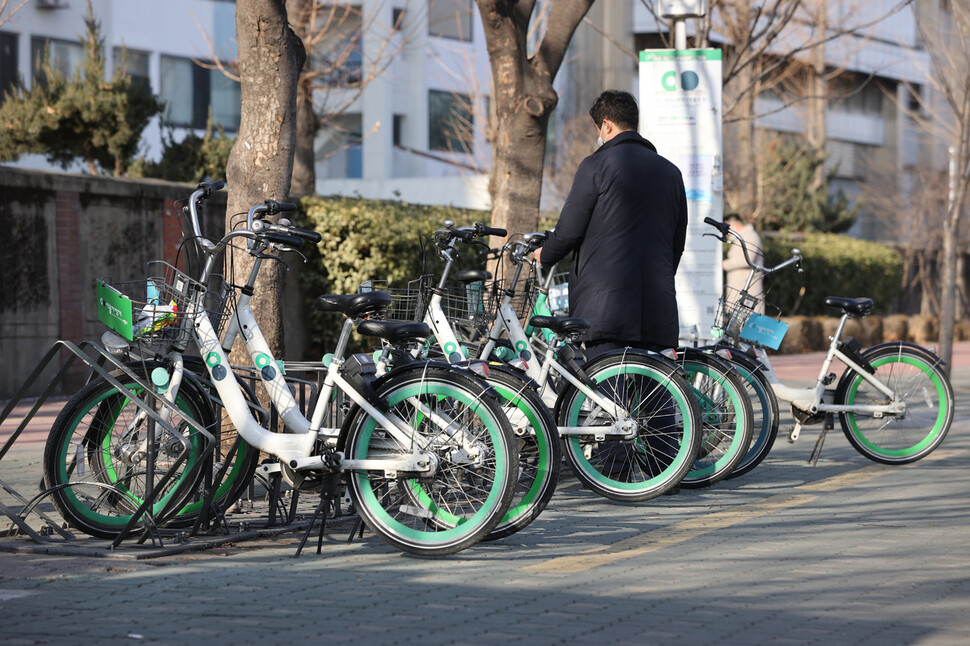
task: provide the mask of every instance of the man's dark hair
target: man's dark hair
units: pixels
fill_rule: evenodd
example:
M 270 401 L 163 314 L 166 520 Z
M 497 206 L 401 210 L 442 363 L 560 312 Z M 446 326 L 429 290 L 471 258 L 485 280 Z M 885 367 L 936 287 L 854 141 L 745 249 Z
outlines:
M 724 217 L 725 222 L 735 221 L 739 223 L 739 224 L 743 224 L 743 221 L 739 214 L 735 212 L 729 212 Z
M 633 95 L 628 92 L 616 90 L 606 90 L 595 101 L 589 112 L 596 126 L 601 127 L 604 120 L 610 120 L 623 130 L 637 130 L 639 121 L 639 108 Z

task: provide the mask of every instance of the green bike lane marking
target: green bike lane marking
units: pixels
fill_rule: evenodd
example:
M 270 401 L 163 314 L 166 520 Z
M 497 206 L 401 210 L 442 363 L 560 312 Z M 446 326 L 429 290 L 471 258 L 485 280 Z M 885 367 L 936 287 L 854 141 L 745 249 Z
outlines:
M 766 515 L 813 502 L 824 492 L 831 492 L 864 482 L 875 477 L 893 472 L 900 467 L 878 464 L 874 464 L 836 476 L 794 487 L 799 493 L 778 494 L 755 502 L 743 504 L 733 508 L 689 519 L 616 542 L 612 544 L 583 551 L 579 554 L 557 558 L 521 568 L 522 572 L 552 574 L 565 574 L 581 572 L 636 556 L 656 551 L 722 529 Z M 919 462 L 949 458 L 966 452 L 961 449 L 935 451 Z

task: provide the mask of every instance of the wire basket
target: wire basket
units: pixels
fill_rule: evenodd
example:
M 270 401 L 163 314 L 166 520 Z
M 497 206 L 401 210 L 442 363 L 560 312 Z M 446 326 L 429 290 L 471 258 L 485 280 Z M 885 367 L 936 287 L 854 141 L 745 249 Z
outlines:
M 385 292 L 391 295 L 391 303 L 380 317 L 390 320 L 417 321 L 423 320 L 427 301 L 430 297 L 429 276 L 425 276 L 409 282 L 406 288 L 389 288 L 387 281 L 375 280 L 364 282 L 358 288 L 358 293 L 377 291 Z
M 164 261 L 148 262 L 147 279 L 115 283 L 110 276 L 99 279 L 97 290 L 99 319 L 108 327 L 126 339 L 137 343 L 153 351 L 161 352 L 168 348 L 184 349 L 192 337 L 192 321 L 201 306 L 209 315 L 213 325 L 218 332 L 226 321 L 234 301 L 234 293 L 220 276 L 212 278 L 210 290 Z
M 406 288 L 390 288 L 385 281 L 369 281 L 361 285 L 358 291 L 362 293 L 368 291 L 385 291 L 391 295 L 392 301 L 385 315 L 388 319 L 416 321 L 423 321 L 433 296 L 440 295 L 442 309 L 448 321 L 459 326 L 486 329 L 491 325 L 506 294 L 506 280 L 481 281 L 469 283 L 459 282 L 448 282 L 442 287 L 432 284 L 433 276 L 425 276 L 409 282 Z M 532 287 L 531 281 L 527 281 L 525 289 L 518 289 L 512 296 L 512 306 L 518 318 L 522 321 L 530 315 L 536 292 Z
M 723 295 L 719 302 L 715 317 L 714 331 L 730 342 L 736 343 L 742 340 L 777 349 L 777 345 L 762 343 L 763 339 L 747 325 L 754 315 L 760 320 L 772 319 L 777 320 L 781 312 L 777 307 L 767 305 L 762 298 L 752 295 L 745 291 L 725 286 Z M 765 316 L 766 308 L 770 312 Z

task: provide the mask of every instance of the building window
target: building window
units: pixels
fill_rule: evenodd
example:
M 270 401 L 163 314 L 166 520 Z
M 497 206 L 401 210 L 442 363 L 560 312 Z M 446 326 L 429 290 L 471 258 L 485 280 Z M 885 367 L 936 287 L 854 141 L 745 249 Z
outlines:
M 18 35 L 0 32 L 0 99 L 15 86 L 18 78 Z
M 433 150 L 471 153 L 473 149 L 474 118 L 471 109 L 471 98 L 463 94 L 431 90 L 429 94 L 429 148 Z
M 428 11 L 429 17 L 429 35 L 466 41 L 472 41 L 472 5 L 471 0 L 430 0 Z
M 150 88 L 149 65 L 149 53 L 125 49 L 116 46 L 113 50 L 113 65 L 115 69 L 122 67 L 125 75 L 135 83 L 139 83 L 145 88 Z
M 405 116 L 400 114 L 394 114 L 392 121 L 392 142 L 394 146 L 401 146 L 403 142 L 402 138 Z
M 358 179 L 363 177 L 362 115 L 357 112 L 328 116 L 318 135 L 317 155 L 319 159 L 323 159 L 326 169 L 326 176 L 334 178 L 349 178 Z
M 318 8 L 317 23 L 313 29 L 318 41 L 310 54 L 310 68 L 316 71 L 315 83 L 325 87 L 355 87 L 361 84 L 363 64 L 361 10 L 359 6 L 345 6 L 331 5 Z
M 76 42 L 38 37 L 32 37 L 31 42 L 31 61 L 35 71 L 35 81 L 44 84 L 44 76 L 40 66 L 46 50 L 48 54 L 47 62 L 55 69 L 60 71 L 67 79 L 71 79 L 75 71 L 82 65 L 84 57 L 84 50 L 80 43 Z
M 166 56 L 161 56 L 161 73 L 160 96 L 165 103 L 165 122 L 170 125 L 205 129 L 210 108 L 214 125 L 233 132 L 238 128 L 240 116 L 240 90 L 239 83 L 228 78 L 218 69 L 207 69 L 196 64 L 190 59 Z

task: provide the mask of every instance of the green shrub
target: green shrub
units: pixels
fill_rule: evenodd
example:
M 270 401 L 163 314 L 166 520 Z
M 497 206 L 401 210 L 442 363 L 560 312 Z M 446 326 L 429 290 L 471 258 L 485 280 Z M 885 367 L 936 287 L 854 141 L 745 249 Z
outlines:
M 876 243 L 833 234 L 808 234 L 800 236 L 762 237 L 767 266 L 773 266 L 789 258 L 793 247 L 802 251 L 804 272 L 800 274 L 792 268 L 783 269 L 769 278 L 766 302 L 778 307 L 785 315 L 833 315 L 835 311 L 823 305 L 826 296 L 869 297 L 875 301 L 875 313 L 891 313 L 899 296 L 903 265 L 901 257 L 895 250 Z
M 427 238 L 448 219 L 460 226 L 480 222 L 489 223 L 492 215 L 488 212 L 437 206 L 414 205 L 405 202 L 368 200 L 358 198 L 313 196 L 301 200 L 300 225 L 318 231 L 323 239 L 315 249 L 304 249 L 309 261 L 299 274 L 302 293 L 307 297 L 309 335 L 311 339 L 310 356 L 319 356 L 334 348 L 342 323 L 342 316 L 318 312 L 313 305 L 317 297 L 326 293 L 353 294 L 364 281 L 387 281 L 391 287 L 406 287 L 408 282 L 425 273 L 440 275 L 442 264 Z M 485 249 L 458 244 L 458 268 L 484 268 L 484 257 L 477 251 Z M 361 343 L 359 339 L 354 349 L 371 346 L 371 342 Z

